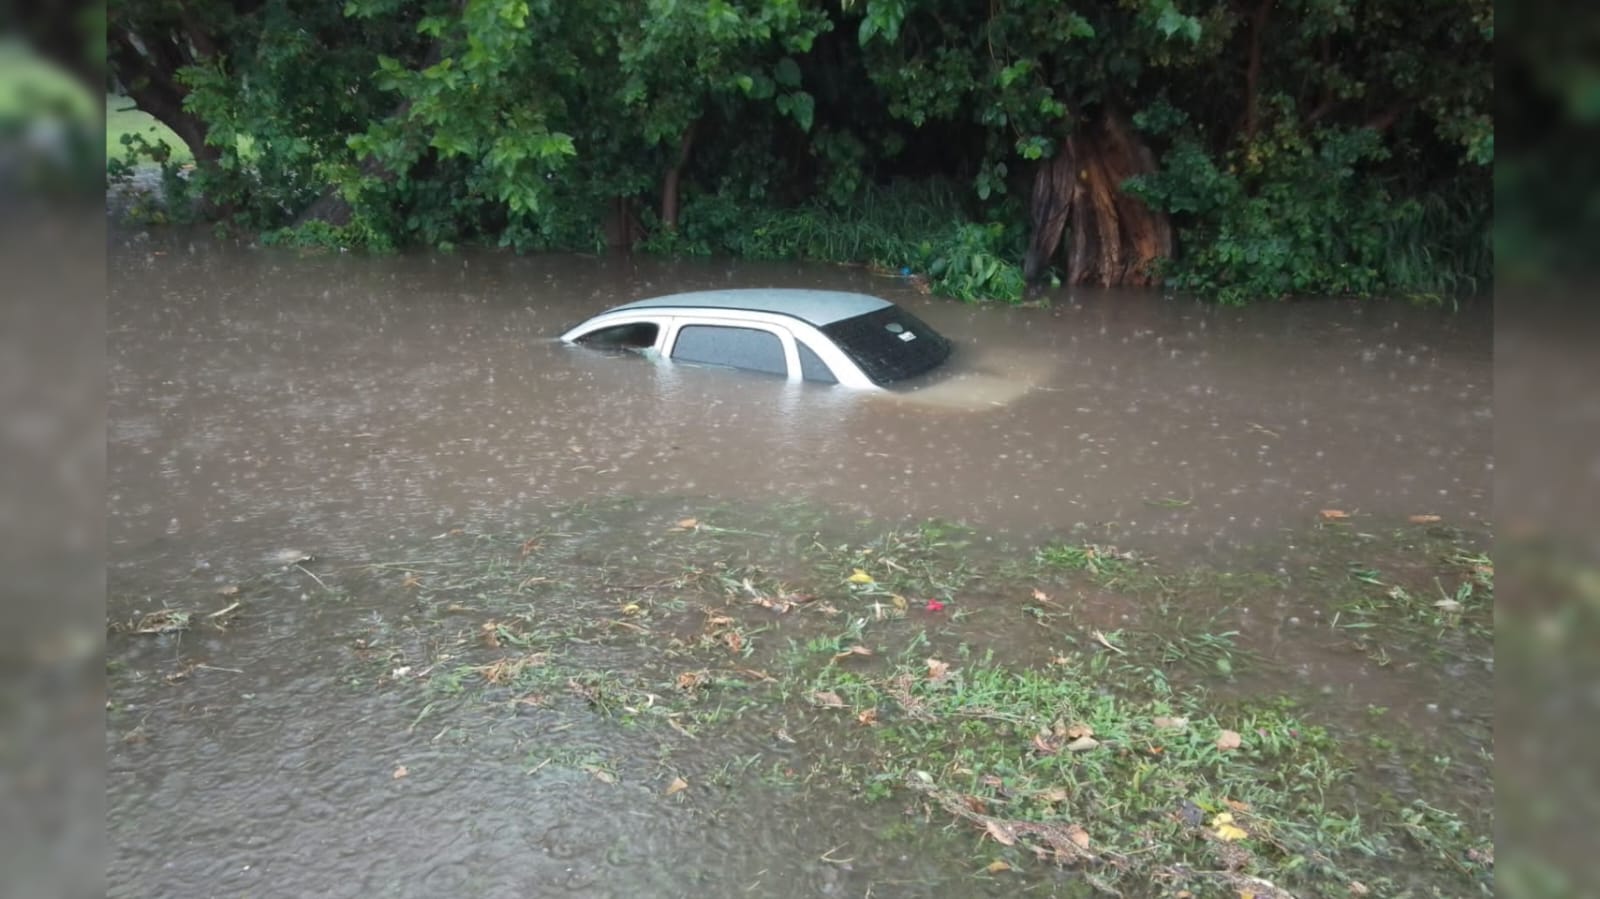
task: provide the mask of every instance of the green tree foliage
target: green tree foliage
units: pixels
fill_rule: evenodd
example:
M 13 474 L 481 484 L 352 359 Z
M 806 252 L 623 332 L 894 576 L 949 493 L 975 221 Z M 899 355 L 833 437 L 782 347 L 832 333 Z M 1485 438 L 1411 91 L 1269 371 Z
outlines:
M 1033 175 L 1109 115 L 1133 123 L 1138 174 L 1117 187 L 1169 218 L 1177 242 L 1162 272 L 1170 285 L 1231 301 L 1317 293 L 1437 295 L 1481 286 L 1489 261 L 1493 12 L 1489 0 L 782 0 L 349 0 L 343 7 L 306 0 L 114 0 L 109 15 L 111 80 L 195 146 L 200 183 L 220 213 L 258 230 L 298 225 L 285 237 L 387 247 L 487 242 L 525 249 L 592 249 L 639 239 L 650 250 L 837 259 L 920 271 L 941 291 L 972 298 L 1019 299 Z M 330 193 L 345 207 L 328 214 Z

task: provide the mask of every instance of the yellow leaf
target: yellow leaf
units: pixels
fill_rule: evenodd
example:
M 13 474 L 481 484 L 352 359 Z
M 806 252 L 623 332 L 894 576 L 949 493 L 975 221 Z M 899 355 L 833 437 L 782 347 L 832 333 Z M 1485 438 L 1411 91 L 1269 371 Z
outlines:
M 908 602 L 905 597 L 898 595 L 891 595 L 891 601 L 895 608 L 902 611 L 906 610 L 908 606 Z
M 631 616 L 639 615 L 642 610 L 641 606 L 636 603 L 628 603 L 621 610 L 624 615 Z
M 852 573 L 847 579 L 848 582 L 856 584 L 870 584 L 875 583 L 875 579 L 860 568 L 855 568 Z
M 995 860 L 985 867 L 985 872 L 993 874 L 1011 870 L 1011 866 L 1003 860 Z
M 1232 813 L 1223 812 L 1216 815 L 1212 821 L 1214 835 L 1224 841 L 1236 841 L 1248 837 L 1248 833 L 1234 824 Z
M 665 789 L 664 795 L 670 796 L 688 789 L 688 782 L 681 777 L 676 777 Z

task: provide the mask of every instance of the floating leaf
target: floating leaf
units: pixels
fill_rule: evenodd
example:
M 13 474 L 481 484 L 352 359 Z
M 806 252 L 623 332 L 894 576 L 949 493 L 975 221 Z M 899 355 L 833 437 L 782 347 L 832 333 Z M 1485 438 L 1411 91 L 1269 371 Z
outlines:
M 1428 524 L 1440 522 L 1442 520 L 1441 516 L 1434 514 L 1418 514 L 1409 516 L 1409 521 L 1414 524 Z
M 1338 509 L 1322 509 L 1319 514 L 1325 520 L 1341 520 L 1349 518 L 1349 513 Z
M 942 611 L 945 607 L 944 603 L 936 599 L 929 599 L 926 603 L 925 609 L 930 612 L 937 612 Z
M 875 579 L 860 568 L 855 568 L 852 573 L 847 579 L 848 583 L 859 584 L 871 584 L 875 583 Z
M 392 774 L 392 778 L 397 780 L 407 777 L 409 773 L 407 767 L 403 765 L 400 765 L 395 768 Z
M 985 872 L 993 874 L 1011 870 L 1012 866 L 1003 860 L 995 860 L 985 867 Z
M 1213 833 L 1220 839 L 1224 841 L 1236 841 L 1250 836 L 1246 831 L 1234 824 L 1234 819 L 1231 813 L 1225 812 L 1216 815 L 1212 821 Z
M 681 777 L 675 777 L 667 787 L 664 792 L 664 796 L 670 796 L 688 789 L 688 784 L 686 780 Z
M 614 784 L 618 781 L 616 775 L 604 769 L 597 766 L 586 766 L 584 770 L 588 771 L 597 780 L 606 784 Z
M 1032 592 L 1032 596 L 1034 600 L 1047 603 L 1052 602 L 1048 595 L 1038 588 L 1033 588 Z
M 701 526 L 697 519 L 692 517 L 681 519 L 675 523 L 675 529 L 680 530 L 692 530 L 697 529 Z
M 1241 747 L 1242 741 L 1241 735 L 1236 731 L 1224 729 L 1219 734 L 1215 742 L 1216 747 L 1222 751 L 1229 751 L 1237 749 Z
M 935 658 L 928 658 L 926 661 L 928 672 L 928 680 L 936 682 L 945 679 L 949 672 L 950 664 Z

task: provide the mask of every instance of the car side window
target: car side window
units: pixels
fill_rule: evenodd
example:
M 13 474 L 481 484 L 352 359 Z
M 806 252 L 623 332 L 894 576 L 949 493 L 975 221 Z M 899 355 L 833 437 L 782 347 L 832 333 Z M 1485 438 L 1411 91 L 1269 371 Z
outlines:
M 787 364 L 781 340 L 773 333 L 757 329 L 721 326 L 690 325 L 680 328 L 671 355 L 674 360 L 718 365 L 782 375 L 787 375 Z
M 797 339 L 796 343 L 802 374 L 804 380 L 829 384 L 837 384 L 837 379 L 827 364 L 803 341 Z
M 655 344 L 660 326 L 652 322 L 632 322 L 598 329 L 589 333 L 578 339 L 580 344 L 604 348 L 647 349 Z

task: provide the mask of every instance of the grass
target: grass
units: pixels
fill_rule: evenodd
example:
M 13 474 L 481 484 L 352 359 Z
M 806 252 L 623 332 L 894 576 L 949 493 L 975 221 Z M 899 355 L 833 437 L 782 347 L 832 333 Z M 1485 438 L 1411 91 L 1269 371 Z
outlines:
M 192 161 L 192 154 L 186 143 L 166 126 L 147 113 L 137 109 L 130 98 L 108 94 L 106 98 L 106 158 L 110 160 L 121 159 L 128 150 L 123 144 L 124 136 L 138 135 L 153 146 L 164 140 L 171 147 L 172 161 L 182 163 Z
M 1016 879 L 1019 889 L 1053 891 L 1060 867 L 1107 890 L 1215 895 L 1488 895 L 1493 857 L 1487 747 L 1412 726 L 1393 705 L 1397 691 L 1436 690 L 1458 682 L 1453 663 L 1490 653 L 1486 622 L 1494 569 L 1461 533 L 1401 527 L 1379 536 L 1333 526 L 1298 535 L 1268 570 L 1170 569 L 1113 547 L 1068 541 L 1014 548 L 948 521 L 898 528 L 835 524 L 807 507 L 752 510 L 616 501 L 558 510 L 523 533 L 437 535 L 393 560 L 319 568 L 321 603 L 373 603 L 348 638 L 358 678 L 414 703 L 413 734 L 460 744 L 531 716 L 542 739 L 532 766 L 608 781 L 655 778 L 680 755 L 709 767 L 709 783 L 812 789 L 864 803 L 890 802 L 970 855 L 970 870 Z M 1381 651 L 1415 664 L 1385 668 L 1347 714 L 1284 676 L 1304 653 L 1332 647 L 1346 655 Z M 1237 620 L 1240 607 L 1264 608 L 1285 592 L 1322 605 L 1328 614 L 1305 641 L 1267 648 Z M 654 769 L 563 745 L 559 735 L 579 720 L 651 731 L 662 748 Z M 259 595 L 250 587 L 223 600 L 249 605 Z M 1110 624 L 1106 605 L 1128 610 Z

